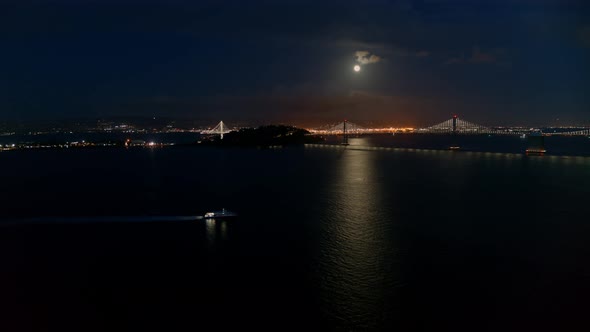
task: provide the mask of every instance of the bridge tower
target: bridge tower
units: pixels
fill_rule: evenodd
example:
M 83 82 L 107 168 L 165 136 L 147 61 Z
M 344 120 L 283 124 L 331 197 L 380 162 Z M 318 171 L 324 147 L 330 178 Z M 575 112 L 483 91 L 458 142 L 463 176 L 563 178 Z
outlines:
M 210 135 L 220 135 L 220 138 L 223 139 L 224 135 L 232 131 L 227 127 L 223 121 L 220 121 L 213 129 L 207 130 L 202 131 L 201 134 Z
M 347 121 L 346 118 L 343 122 L 343 141 L 342 145 L 348 145 L 348 138 L 346 128 Z
M 453 117 L 452 126 L 452 130 L 453 134 L 456 134 L 457 133 L 457 129 L 458 115 L 454 115 Z

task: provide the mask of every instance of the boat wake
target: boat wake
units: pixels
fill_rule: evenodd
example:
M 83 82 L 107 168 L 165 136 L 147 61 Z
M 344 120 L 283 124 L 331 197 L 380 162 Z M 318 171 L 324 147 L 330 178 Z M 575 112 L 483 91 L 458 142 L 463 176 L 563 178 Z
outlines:
M 203 216 L 99 216 L 95 217 L 45 217 L 21 219 L 15 219 L 4 222 L 0 222 L 0 225 L 31 224 L 70 224 L 93 223 L 137 223 L 160 222 L 172 222 L 193 221 L 205 219 Z

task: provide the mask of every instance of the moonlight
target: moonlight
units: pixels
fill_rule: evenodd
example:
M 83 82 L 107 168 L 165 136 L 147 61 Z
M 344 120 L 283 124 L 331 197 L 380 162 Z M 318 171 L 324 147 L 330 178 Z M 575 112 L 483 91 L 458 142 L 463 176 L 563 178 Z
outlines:
M 354 71 L 356 72 L 360 72 L 361 68 L 359 65 L 355 65 L 354 67 Z

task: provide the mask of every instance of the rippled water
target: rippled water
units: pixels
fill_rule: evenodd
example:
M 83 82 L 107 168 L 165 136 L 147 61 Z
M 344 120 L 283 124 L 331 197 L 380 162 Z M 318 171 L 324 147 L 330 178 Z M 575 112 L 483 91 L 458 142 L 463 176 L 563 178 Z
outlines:
M 588 199 L 590 192 L 590 157 L 530 157 L 514 154 L 484 153 L 456 153 L 445 151 L 375 151 L 352 148 L 298 148 L 273 150 L 185 148 L 120 150 L 30 151 L 0 154 L 1 208 L 0 248 L 3 310 L 9 318 L 0 323 L 12 327 L 60 330 L 63 326 L 81 330 L 140 327 L 195 329 L 212 322 L 220 328 L 233 325 L 280 329 L 323 327 L 340 330 L 468 330 L 472 331 L 569 330 L 585 326 L 590 294 L 590 233 Z M 232 222 L 175 219 L 225 207 L 241 215 Z M 141 223 L 142 216 L 176 216 L 167 222 L 154 218 Z M 112 216 L 122 216 L 134 222 L 118 222 Z

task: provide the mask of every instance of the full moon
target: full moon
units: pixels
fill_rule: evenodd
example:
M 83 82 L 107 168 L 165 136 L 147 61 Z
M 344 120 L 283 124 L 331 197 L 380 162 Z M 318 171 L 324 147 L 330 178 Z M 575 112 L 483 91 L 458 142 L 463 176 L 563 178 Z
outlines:
M 357 72 L 358 72 L 362 69 L 361 68 L 359 65 L 355 65 L 354 67 L 354 71 Z

